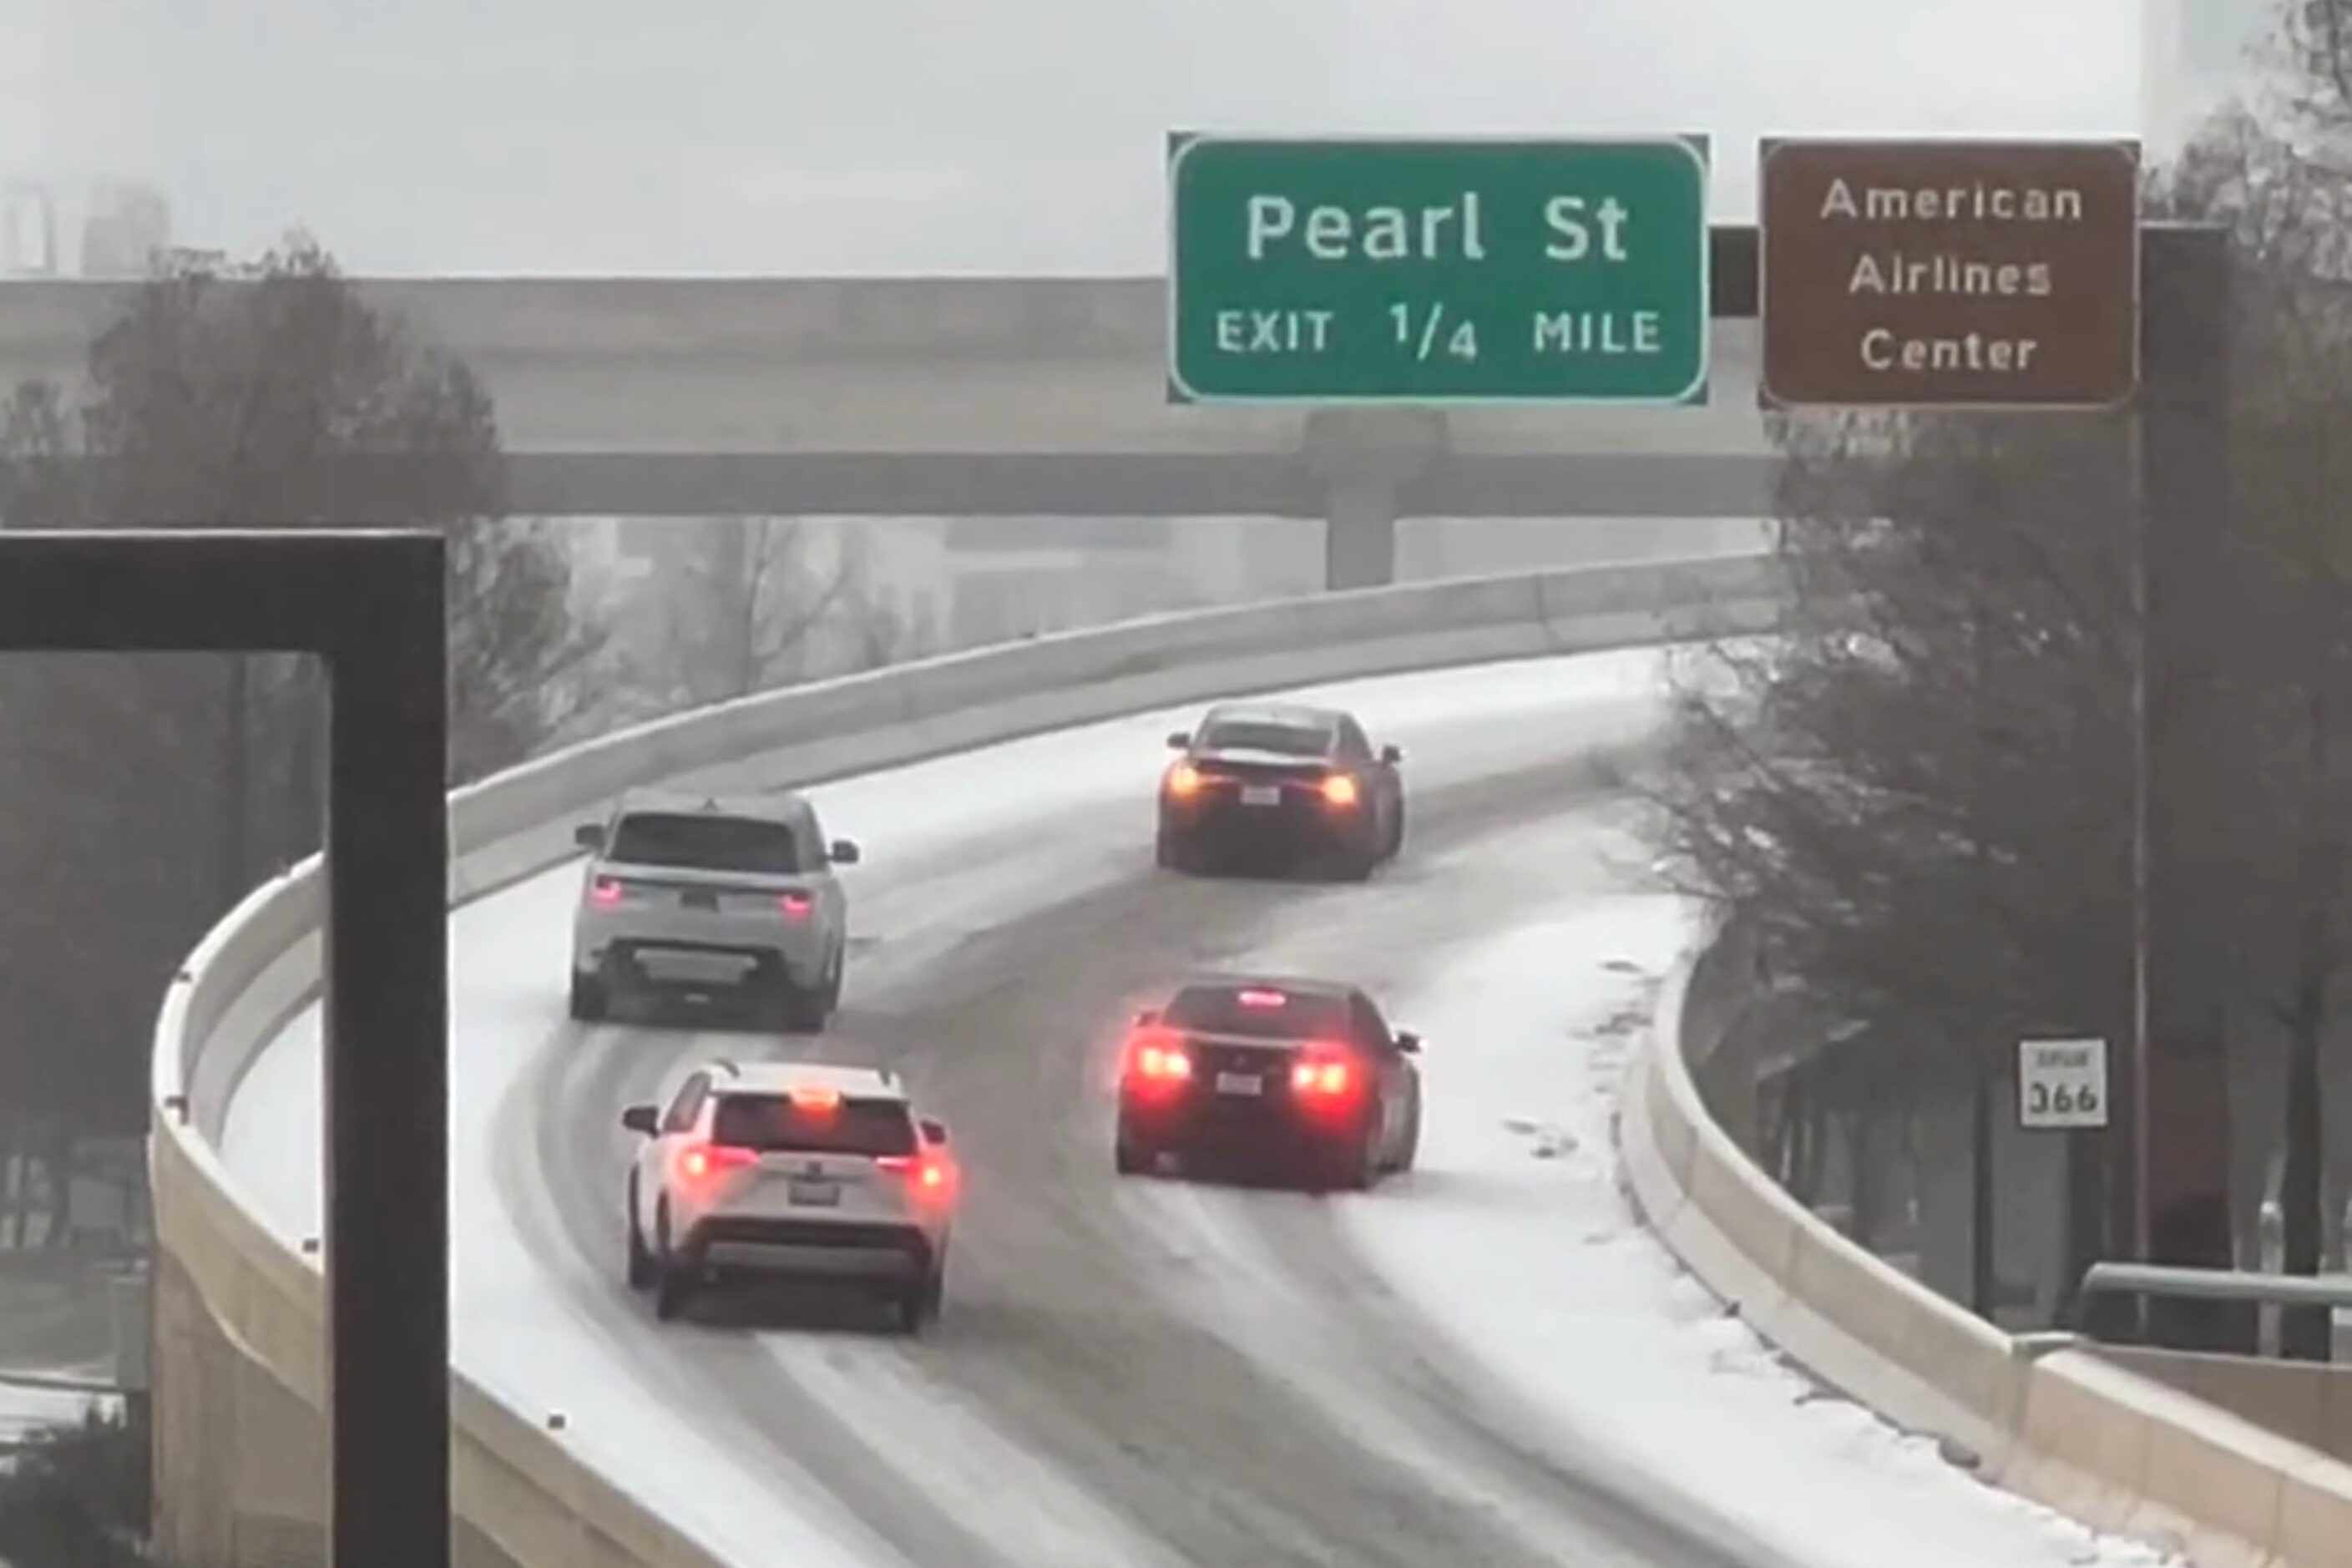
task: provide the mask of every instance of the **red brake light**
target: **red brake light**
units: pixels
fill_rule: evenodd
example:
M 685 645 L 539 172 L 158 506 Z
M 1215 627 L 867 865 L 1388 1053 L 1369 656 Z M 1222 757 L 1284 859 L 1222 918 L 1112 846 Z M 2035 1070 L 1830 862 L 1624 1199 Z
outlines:
M 1354 1065 L 1339 1047 L 1310 1047 L 1292 1067 L 1291 1080 L 1294 1092 L 1305 1096 L 1327 1098 L 1345 1095 L 1352 1091 L 1356 1079 Z
M 690 1180 L 700 1180 L 721 1169 L 738 1168 L 754 1163 L 758 1158 L 756 1151 L 745 1147 L 699 1143 L 688 1146 L 682 1152 L 680 1162 L 682 1172 Z
M 842 1098 L 839 1089 L 829 1085 L 818 1084 L 802 1084 L 793 1086 L 786 1096 L 796 1108 L 820 1114 L 828 1114 L 838 1110 Z
M 1249 1008 L 1279 1008 L 1286 1004 L 1286 995 L 1278 990 L 1262 989 L 1250 989 L 1240 992 L 1237 1000 L 1240 1005 Z
M 797 921 L 808 918 L 814 908 L 814 900 L 812 896 L 803 892 L 791 891 L 782 894 L 779 900 L 779 906 L 785 918 Z
M 599 907 L 609 908 L 618 905 L 622 900 L 624 890 L 623 885 L 618 879 L 607 877 L 595 879 L 589 890 L 589 901 Z
M 944 1195 L 950 1184 L 950 1172 L 944 1157 L 931 1154 L 877 1157 L 875 1163 L 877 1168 L 904 1176 L 919 1190 L 928 1194 Z
M 1189 762 L 1179 762 L 1172 765 L 1166 775 L 1165 786 L 1169 795 L 1181 798 L 1189 797 L 1197 794 L 1202 786 L 1202 779 L 1198 770 Z
M 1324 778 L 1320 787 L 1324 799 L 1331 805 L 1343 807 L 1355 805 L 1359 797 L 1358 788 L 1353 776 L 1344 773 L 1330 773 Z
M 1164 1083 L 1185 1080 L 1192 1075 L 1192 1062 L 1181 1032 L 1157 1027 L 1138 1030 L 1130 1041 L 1127 1070 L 1129 1077 Z

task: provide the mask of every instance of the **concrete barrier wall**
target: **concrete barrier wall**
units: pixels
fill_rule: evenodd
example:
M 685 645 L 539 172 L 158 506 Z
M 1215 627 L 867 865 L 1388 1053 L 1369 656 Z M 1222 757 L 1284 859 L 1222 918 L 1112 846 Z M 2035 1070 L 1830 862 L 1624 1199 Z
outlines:
M 1618 1128 L 1628 1179 L 1645 1218 L 1698 1278 L 1813 1375 L 1906 1427 L 1932 1434 L 1979 1474 L 2101 1528 L 2173 1541 L 2207 1568 L 2352 1568 L 2352 1468 L 2314 1445 L 2341 1441 L 2344 1417 L 2335 1373 L 2220 1358 L 2095 1351 L 2065 1336 L 2011 1337 L 1874 1257 L 1790 1196 L 1709 1117 L 1691 1072 L 1737 1019 L 1743 960 L 1731 943 L 1706 942 L 1663 991 L 1650 1039 L 1628 1069 Z M 2276 1416 L 2287 1433 L 2255 1426 L 2246 1415 Z
M 775 787 L 839 777 L 1039 731 L 1211 697 L 1425 668 L 1677 641 L 1709 631 L 1767 631 L 1776 618 L 1780 584 L 1764 558 L 1739 556 L 1421 584 L 1159 617 L 944 658 L 700 710 L 569 749 L 457 793 L 450 802 L 451 902 L 474 899 L 572 858 L 571 827 L 626 787 L 662 780 L 694 787 Z M 167 994 L 157 1026 L 151 1167 L 158 1240 L 154 1413 L 157 1545 L 174 1568 L 278 1568 L 322 1559 L 322 1289 L 317 1260 L 268 1230 L 221 1164 L 213 1146 L 235 1086 L 278 1026 L 316 993 L 320 889 L 315 860 L 257 891 L 203 941 Z M 563 1441 L 453 1374 L 458 1556 L 465 1568 L 715 1568 L 718 1561 L 569 1451 Z

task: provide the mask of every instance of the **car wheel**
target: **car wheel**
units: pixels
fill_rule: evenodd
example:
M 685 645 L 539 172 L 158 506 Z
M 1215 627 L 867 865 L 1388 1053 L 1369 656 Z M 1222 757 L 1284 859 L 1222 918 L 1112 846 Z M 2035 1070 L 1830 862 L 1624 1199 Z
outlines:
M 820 1000 L 824 1012 L 827 1017 L 838 1010 L 845 975 L 845 939 L 835 947 L 822 990 Z
M 1406 827 L 1406 809 L 1403 798 L 1401 794 L 1396 802 L 1386 853 L 1388 858 L 1393 858 L 1400 855 L 1404 842 Z
M 1198 858 L 1192 847 L 1183 840 L 1162 830 L 1155 838 L 1155 860 L 1159 868 L 1184 874 L 1192 874 L 1198 869 Z
M 1370 1189 L 1377 1179 L 1379 1162 L 1377 1126 L 1369 1126 L 1343 1147 L 1318 1151 L 1318 1164 L 1322 1167 L 1315 1184 L 1323 1191 L 1361 1192 Z
M 601 976 L 574 970 L 571 981 L 569 1008 L 571 1017 L 577 1021 L 598 1022 L 607 1018 L 611 1007 L 608 988 Z
M 1406 1129 L 1400 1152 L 1392 1168 L 1399 1173 L 1409 1172 L 1414 1168 L 1422 1120 L 1421 1103 L 1417 1092 L 1411 1104 Z
M 793 1034 L 816 1034 L 824 1031 L 831 1012 L 823 988 L 803 989 L 786 981 L 782 985 L 775 1003 L 776 1016 L 782 1031 Z
M 1121 1139 L 1115 1142 L 1115 1165 L 1117 1173 L 1121 1175 L 1136 1175 L 1151 1173 L 1156 1168 L 1157 1157 L 1154 1152 L 1139 1146 Z
M 902 1334 L 917 1335 L 937 1320 L 943 1303 L 943 1279 L 939 1274 L 933 1273 L 912 1284 L 901 1288 L 893 1297 L 891 1303 L 896 1326 Z
M 654 1310 L 657 1321 L 672 1321 L 682 1313 L 692 1293 L 692 1281 L 673 1250 L 668 1210 L 666 1202 L 656 1212 L 654 1258 Z
M 656 1276 L 656 1260 L 646 1244 L 638 1220 L 639 1194 L 637 1177 L 633 1173 L 629 1180 L 626 1197 L 626 1283 L 631 1290 L 643 1290 L 654 1283 Z

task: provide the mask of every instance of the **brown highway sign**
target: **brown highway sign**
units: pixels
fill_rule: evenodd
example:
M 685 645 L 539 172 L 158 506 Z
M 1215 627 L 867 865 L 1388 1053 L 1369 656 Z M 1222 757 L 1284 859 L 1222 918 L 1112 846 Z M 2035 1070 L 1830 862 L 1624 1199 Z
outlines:
M 1760 149 L 1759 191 L 1763 403 L 1767 405 L 2100 408 L 2128 401 L 2139 382 L 2139 147 L 2135 142 L 2020 142 L 1771 140 Z

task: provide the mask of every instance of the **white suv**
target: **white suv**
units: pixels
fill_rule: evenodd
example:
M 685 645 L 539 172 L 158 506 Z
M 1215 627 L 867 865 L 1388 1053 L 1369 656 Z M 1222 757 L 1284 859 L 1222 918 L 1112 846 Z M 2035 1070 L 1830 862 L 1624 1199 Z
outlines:
M 900 1080 L 887 1069 L 791 1063 L 737 1064 L 720 1059 L 690 1071 L 666 1112 L 650 1104 L 627 1108 L 621 1124 L 644 1136 L 627 1179 L 627 1279 L 632 1289 L 654 1290 L 656 1317 L 674 1318 L 695 1291 L 734 1276 L 817 1277 L 868 1283 L 896 1307 L 901 1329 L 915 1333 L 940 1311 L 958 1184 L 942 1124 L 916 1117 Z
M 839 1001 L 845 964 L 846 895 L 832 868 L 858 862 L 858 846 L 845 840 L 824 842 L 812 805 L 793 792 L 728 800 L 634 792 L 623 797 L 607 821 L 578 826 L 574 842 L 590 851 L 574 931 L 569 1010 L 577 1020 L 602 1021 L 618 1000 L 633 994 L 740 994 L 762 1004 L 784 1029 L 810 1033 L 823 1029 Z

